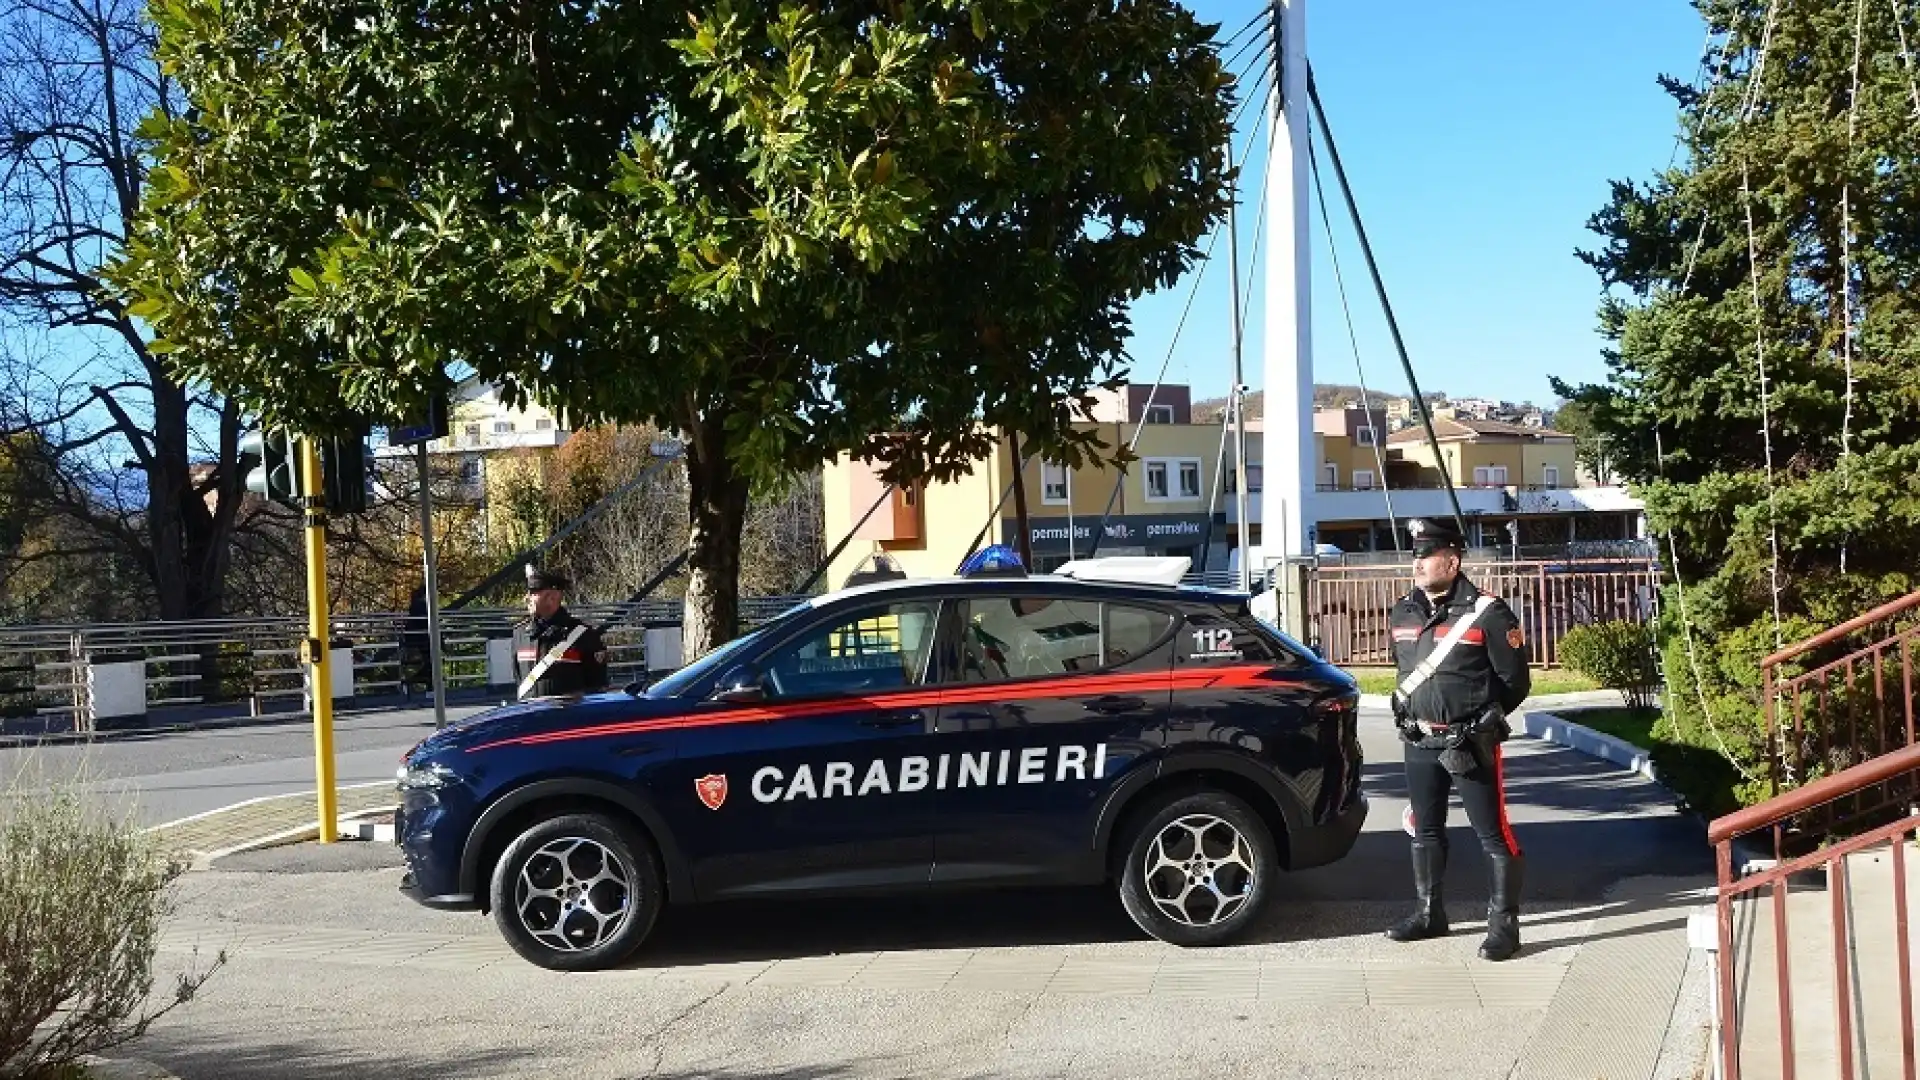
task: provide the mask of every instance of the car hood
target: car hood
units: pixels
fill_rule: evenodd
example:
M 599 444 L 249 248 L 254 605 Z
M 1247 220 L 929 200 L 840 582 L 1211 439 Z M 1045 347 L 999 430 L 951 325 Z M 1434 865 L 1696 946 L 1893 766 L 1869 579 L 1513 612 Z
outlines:
M 411 762 L 445 751 L 458 751 L 502 741 L 612 723 L 669 717 L 684 711 L 685 705 L 678 701 L 636 697 L 621 690 L 578 696 L 542 698 L 487 710 L 446 726 L 417 745 L 406 757 Z

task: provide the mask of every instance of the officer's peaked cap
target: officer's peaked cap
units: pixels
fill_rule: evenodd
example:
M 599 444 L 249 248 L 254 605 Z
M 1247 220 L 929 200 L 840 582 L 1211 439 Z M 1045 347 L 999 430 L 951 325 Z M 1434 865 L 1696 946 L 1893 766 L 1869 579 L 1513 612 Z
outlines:
M 571 580 L 563 573 L 553 569 L 547 569 L 528 563 L 525 568 L 526 588 L 529 592 L 546 589 L 556 589 L 563 590 L 569 587 Z
M 1466 548 L 1465 537 L 1452 522 L 1436 519 L 1414 519 L 1408 523 L 1408 529 L 1413 539 L 1413 551 L 1416 556 L 1430 555 L 1438 551 L 1450 549 L 1463 552 Z

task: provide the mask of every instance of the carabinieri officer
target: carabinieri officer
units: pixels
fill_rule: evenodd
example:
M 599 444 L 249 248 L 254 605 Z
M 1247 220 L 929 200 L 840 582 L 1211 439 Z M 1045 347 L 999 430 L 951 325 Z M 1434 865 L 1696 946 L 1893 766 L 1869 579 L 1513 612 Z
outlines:
M 1459 530 L 1441 522 L 1412 521 L 1415 588 L 1391 610 L 1390 624 L 1400 684 L 1393 695 L 1393 712 L 1405 746 L 1405 768 L 1412 813 L 1412 857 L 1418 909 L 1387 932 L 1395 942 L 1443 936 L 1448 930 L 1442 890 L 1448 851 L 1446 827 L 1449 790 L 1457 783 L 1469 818 L 1491 865 L 1487 934 L 1478 952 L 1484 960 L 1507 960 L 1520 950 L 1518 919 L 1524 860 L 1507 815 L 1500 745 L 1511 731 L 1505 717 L 1527 697 L 1532 686 L 1521 626 L 1506 602 L 1483 593 L 1460 572 L 1466 544 Z
M 529 619 L 515 646 L 521 679 L 517 695 L 519 699 L 555 695 L 574 695 L 606 689 L 608 683 L 607 650 L 599 631 L 575 617 L 564 605 L 564 591 L 571 583 L 563 573 L 526 565 L 526 600 Z

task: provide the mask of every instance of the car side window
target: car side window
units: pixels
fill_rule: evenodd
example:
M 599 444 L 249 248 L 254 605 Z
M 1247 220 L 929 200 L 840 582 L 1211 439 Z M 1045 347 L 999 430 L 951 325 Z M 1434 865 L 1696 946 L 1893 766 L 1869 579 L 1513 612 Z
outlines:
M 1174 621 L 1172 614 L 1159 610 L 1110 603 L 1103 605 L 1106 619 L 1104 653 L 1107 666 L 1120 665 L 1147 655 L 1162 644 Z
M 1200 611 L 1191 611 L 1186 614 L 1181 630 L 1176 636 L 1179 663 L 1188 665 L 1201 664 L 1222 665 L 1238 663 L 1267 664 L 1290 668 L 1305 663 L 1304 659 L 1263 639 L 1249 627 L 1222 614 Z
M 937 624 L 938 602 L 899 603 L 866 608 L 805 632 L 773 650 L 761 663 L 773 693 L 784 698 L 863 693 L 902 689 L 922 685 L 926 680 Z
M 1046 597 L 974 597 L 960 603 L 957 682 L 995 682 L 1064 674 L 1102 668 L 1100 604 Z

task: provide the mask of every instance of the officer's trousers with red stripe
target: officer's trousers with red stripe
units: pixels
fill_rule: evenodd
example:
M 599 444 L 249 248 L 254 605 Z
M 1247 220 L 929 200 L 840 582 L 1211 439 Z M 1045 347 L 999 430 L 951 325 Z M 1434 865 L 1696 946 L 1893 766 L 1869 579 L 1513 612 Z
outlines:
M 1457 783 L 1469 821 L 1488 855 L 1500 859 L 1521 857 L 1521 850 L 1508 818 L 1504 787 L 1504 773 L 1499 746 L 1494 747 L 1491 761 L 1483 760 L 1466 774 L 1456 777 L 1440 763 L 1441 749 L 1427 749 L 1404 741 L 1407 780 L 1417 843 L 1446 849 L 1446 822 L 1450 789 Z

